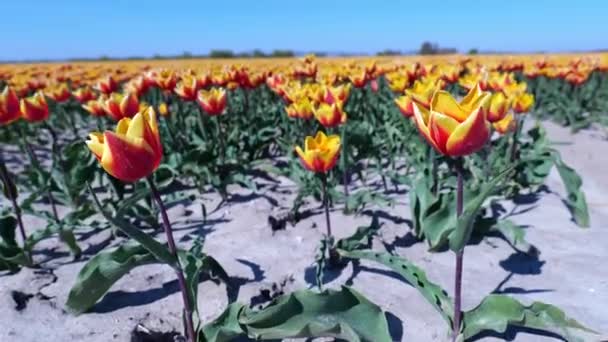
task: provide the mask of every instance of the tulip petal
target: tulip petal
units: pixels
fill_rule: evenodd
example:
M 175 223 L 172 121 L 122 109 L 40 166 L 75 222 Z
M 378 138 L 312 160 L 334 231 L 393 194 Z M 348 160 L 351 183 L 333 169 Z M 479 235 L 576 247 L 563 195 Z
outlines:
M 446 150 L 446 144 L 450 136 L 458 126 L 459 122 L 449 116 L 433 111 L 431 111 L 429 122 L 429 126 L 430 134 L 436 144 L 439 148 L 444 154 Z
M 488 139 L 489 137 L 489 124 L 487 123 L 482 110 L 478 108 L 462 123 L 456 128 L 450 136 L 445 147 L 446 147 L 446 154 L 452 156 L 461 156 L 473 153 L 482 148 Z
M 430 116 L 430 112 L 425 108 L 416 103 L 413 104 L 414 110 L 414 120 L 418 129 L 422 135 L 427 141 L 434 148 L 438 151 L 442 152 L 441 151 L 430 135 L 429 129 L 427 125 Z
M 101 159 L 104 151 L 104 136 L 102 133 L 98 132 L 94 132 L 90 134 L 89 135 L 89 140 L 85 141 L 88 147 L 93 153 L 97 158 L 98 160 Z
M 105 148 L 101 162 L 102 167 L 111 175 L 123 181 L 132 182 L 147 176 L 154 171 L 155 157 L 154 153 L 142 138 L 136 138 L 125 136 L 121 136 L 109 131 L 104 132 Z
M 443 91 L 439 91 L 434 94 L 431 104 L 432 111 L 438 112 L 451 117 L 455 119 L 460 122 L 462 122 L 466 120 L 469 113 L 462 108 L 459 104 L 452 96 L 449 92 Z

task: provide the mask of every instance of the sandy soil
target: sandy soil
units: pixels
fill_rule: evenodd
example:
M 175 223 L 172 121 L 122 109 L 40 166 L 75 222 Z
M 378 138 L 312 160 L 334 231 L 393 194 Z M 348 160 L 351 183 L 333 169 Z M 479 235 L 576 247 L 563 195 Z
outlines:
M 553 171 L 547 181 L 550 193 L 542 194 L 536 202 L 525 204 L 504 203 L 505 208 L 521 212 L 510 219 L 527 226 L 527 239 L 541 250 L 539 258 L 518 255 L 502 239 L 490 238 L 467 248 L 465 256 L 464 289 L 464 309 L 472 308 L 487 294 L 495 290 L 508 293 L 526 303 L 536 300 L 556 304 L 577 320 L 604 334 L 608 333 L 608 270 L 604 262 L 608 259 L 608 144 L 597 131 L 590 130 L 571 135 L 568 129 L 545 123 L 552 140 L 570 143 L 558 145 L 564 160 L 581 174 L 591 214 L 591 229 L 580 229 L 574 224 L 562 202 L 564 190 L 557 172 Z M 151 265 L 138 268 L 120 280 L 100 302 L 88 313 L 75 317 L 63 311 L 67 294 L 85 261 L 73 262 L 67 251 L 53 238 L 38 245 L 35 258 L 43 263 L 44 269 L 24 269 L 13 275 L 0 275 L 0 341 L 130 341 L 133 328 L 140 324 L 147 328 L 166 332 L 180 329 L 181 300 L 174 274 L 168 267 Z M 258 195 L 246 190 L 233 188 L 233 200 L 210 214 L 206 223 L 202 225 L 200 200 L 209 208 L 215 208 L 220 202 L 219 197 L 209 193 L 187 207 L 178 206 L 169 210 L 182 246 L 198 234 L 206 238 L 205 251 L 218 259 L 239 287 L 230 294 L 245 304 L 262 300 L 261 290 L 277 284 L 287 291 L 313 286 L 314 272 L 311 266 L 324 223 L 320 210 L 288 229 L 272 233 L 267 218 L 288 207 L 293 199 L 294 186 L 287 179 L 275 184 L 260 179 L 258 184 L 266 184 Z M 389 319 L 394 341 L 447 341 L 447 332 L 444 322 L 416 291 L 393 273 L 379 266 L 363 262 L 352 282 L 354 287 L 391 314 Z M 339 209 L 331 213 L 335 234 L 339 237 L 350 235 L 358 226 L 368 224 L 374 212 L 380 214 L 382 225 L 381 236 L 374 242 L 374 248 L 383 249 L 385 244 L 424 268 L 429 278 L 451 291 L 453 279 L 453 256 L 450 252 L 428 253 L 424 243 L 416 243 L 408 233 L 409 229 L 405 222 L 409 218 L 408 195 L 403 193 L 393 195 L 397 203 L 393 208 L 373 208 L 358 216 L 344 216 Z M 199 306 L 204 320 L 210 320 L 220 313 L 227 302 L 225 286 L 206 281 L 200 284 Z M 110 232 L 103 231 L 79 236 L 86 260 L 107 245 Z M 501 336 L 485 336 L 482 341 L 510 340 L 521 341 L 544 341 L 553 339 L 514 329 Z M 337 287 L 352 278 L 353 270 L 350 264 L 326 286 Z M 26 216 L 26 226 L 30 231 L 42 226 L 39 220 Z M 587 341 L 599 341 L 608 337 L 585 335 Z M 15 297 L 30 297 L 19 309 Z M 109 245 L 114 246 L 122 241 L 114 240 Z

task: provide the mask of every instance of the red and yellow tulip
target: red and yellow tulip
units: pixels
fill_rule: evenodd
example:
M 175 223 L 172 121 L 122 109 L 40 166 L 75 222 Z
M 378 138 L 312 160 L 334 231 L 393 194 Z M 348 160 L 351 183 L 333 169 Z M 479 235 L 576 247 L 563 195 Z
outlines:
M 289 117 L 294 118 L 309 119 L 313 117 L 313 106 L 310 100 L 306 96 L 298 99 L 286 107 L 286 112 Z
M 81 106 L 88 112 L 94 116 L 99 117 L 103 116 L 107 113 L 106 112 L 104 108 L 104 104 L 105 98 L 101 97 L 99 99 L 95 99 L 87 101 L 86 103 Z
M 219 88 L 213 88 L 209 90 L 200 90 L 197 95 L 197 101 L 202 109 L 210 116 L 214 116 L 221 115 L 224 111 L 226 107 L 227 97 L 226 90 Z
M 409 118 L 413 116 L 414 114 L 413 100 L 412 99 L 409 95 L 402 95 L 395 99 L 394 101 L 400 111 L 404 117 Z
M 61 83 L 55 86 L 54 86 L 46 91 L 45 90 L 45 95 L 47 96 L 56 102 L 60 103 L 65 102 L 69 100 L 71 96 L 71 93 L 68 87 L 65 83 Z
M 434 93 L 439 89 L 439 85 L 435 82 L 430 80 L 423 82 L 416 80 L 411 88 L 405 90 L 406 95 L 408 95 L 413 101 L 426 108 L 430 108 L 430 104 Z
M 531 94 L 527 93 L 523 93 L 516 96 L 513 100 L 512 106 L 515 113 L 525 113 L 529 111 L 530 109 L 534 104 L 534 96 Z
M 33 95 L 29 97 L 21 99 L 20 106 L 20 110 L 23 118 L 29 122 L 36 122 L 43 121 L 47 119 L 49 115 L 49 110 L 47 102 L 44 95 L 42 91 L 38 91 Z
M 499 121 L 503 119 L 506 115 L 509 109 L 509 101 L 502 92 L 496 92 L 491 94 L 489 98 L 482 107 L 485 112 L 486 118 L 489 122 L 494 123 Z
M 83 87 L 73 91 L 72 94 L 76 99 L 79 103 L 83 104 L 95 99 L 95 95 L 93 91 L 88 87 Z
M 108 75 L 98 81 L 96 86 L 99 91 L 104 94 L 108 95 L 118 90 L 118 84 L 111 75 Z
M 119 121 L 115 131 L 95 132 L 91 133 L 86 143 L 89 148 L 96 157 L 105 171 L 114 177 L 126 182 L 133 182 L 152 174 L 158 167 L 162 158 L 162 147 L 155 113 L 152 107 L 148 107 L 144 112 L 137 113 L 133 118 L 124 118 Z
M 337 103 L 329 104 L 325 103 L 321 103 L 319 106 L 313 109 L 313 113 L 316 118 L 324 127 L 329 128 L 335 127 L 346 122 L 347 116 L 343 109 L 341 105 Z
M 512 131 L 517 127 L 517 123 L 514 119 L 514 115 L 510 112 L 509 114 L 499 121 L 495 122 L 492 124 L 494 128 L 497 132 L 501 134 L 505 134 Z
M 295 146 L 295 150 L 305 168 L 313 172 L 320 173 L 326 173 L 334 167 L 338 158 L 340 150 L 340 137 L 337 135 L 326 136 L 323 132 L 319 131 L 314 138 L 308 135 L 305 139 L 304 151 L 299 146 Z
M 129 118 L 134 116 L 139 110 L 139 101 L 136 95 L 132 93 L 120 94 L 122 93 L 112 93 L 109 98 L 104 101 L 104 109 L 108 115 L 115 120 L 118 121 L 124 118 Z
M 197 99 L 198 81 L 195 77 L 184 75 L 181 80 L 176 86 L 174 91 L 178 96 L 184 100 L 189 101 L 194 101 Z
M 414 102 L 414 116 L 417 127 L 423 136 L 436 150 L 445 155 L 455 157 L 471 154 L 482 148 L 488 139 L 490 130 L 481 107 L 488 99 L 489 94 L 485 93 L 479 96 L 470 94 L 476 90 L 472 89 L 470 93 L 459 104 L 448 92 L 442 91 L 435 92 L 429 110 Z
M 20 108 L 19 99 L 15 91 L 8 86 L 6 86 L 0 95 L 0 125 L 6 125 L 11 123 L 19 119 L 21 115 Z

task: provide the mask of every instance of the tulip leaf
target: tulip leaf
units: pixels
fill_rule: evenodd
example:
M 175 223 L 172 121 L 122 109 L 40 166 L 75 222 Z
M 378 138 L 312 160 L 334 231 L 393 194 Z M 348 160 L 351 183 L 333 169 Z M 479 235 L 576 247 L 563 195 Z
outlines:
M 104 210 L 89 184 L 89 190 L 93 197 L 96 206 L 98 210 L 104 217 L 109 222 L 118 229 L 125 234 L 138 242 L 159 260 L 173 267 L 177 265 L 178 261 L 176 256 L 170 253 L 167 247 L 154 239 L 127 221 L 117 218 L 111 216 Z
M 213 321 L 207 324 L 201 329 L 199 330 L 198 337 L 198 342 L 229 342 L 240 336 L 246 335 L 246 332 L 239 322 L 239 317 L 245 307 L 245 305 L 238 303 L 231 303 L 224 311 L 222 314 Z
M 452 324 L 454 310 L 452 300 L 444 289 L 429 280 L 423 270 L 405 258 L 391 254 L 386 252 L 382 253 L 369 250 L 358 250 L 352 251 L 338 250 L 343 257 L 373 261 L 381 264 L 389 268 L 400 275 L 412 286 L 417 289 L 420 293 L 441 315 L 450 327 Z
M 372 238 L 376 235 L 381 226 L 379 221 L 378 216 L 374 216 L 370 225 L 358 227 L 355 233 L 348 237 L 338 240 L 335 245 L 337 249 L 341 249 L 347 251 L 352 251 L 363 248 L 368 248 Z
M 388 328 L 388 324 L 384 313 L 379 307 L 351 288 L 343 286 L 340 291 L 334 290 L 329 290 L 319 293 L 308 290 L 301 290 L 277 298 L 262 310 L 256 311 L 245 308 L 239 318 L 239 323 L 244 327 L 249 337 L 257 340 L 308 337 L 331 337 L 356 342 L 360 341 L 379 342 L 392 340 Z
M 495 231 L 501 234 L 514 249 L 523 253 L 530 254 L 537 254 L 538 250 L 535 246 L 529 243 L 526 239 L 526 233 L 523 227 L 516 224 L 510 220 L 500 220 L 490 228 L 490 231 Z
M 76 315 L 83 313 L 92 307 L 99 299 L 103 297 L 113 284 L 133 269 L 140 266 L 159 262 L 150 251 L 138 244 L 126 244 L 112 251 L 99 253 L 88 261 L 80 271 L 75 282 L 70 291 L 66 305 L 70 312 Z
M 569 341 L 583 341 L 570 333 L 570 329 L 577 329 L 591 333 L 596 333 L 575 320 L 566 316 L 562 310 L 555 306 L 539 302 L 534 302 L 530 305 L 526 306 L 511 297 L 503 295 L 492 294 L 484 298 L 478 306 L 471 310 L 464 313 L 463 318 L 463 325 L 461 329 L 461 333 L 464 340 L 472 338 L 484 331 L 490 330 L 499 333 L 504 333 L 508 326 L 517 326 L 545 331 L 555 333 Z
M 464 198 L 465 203 L 462 215 L 458 217 L 456 229 L 449 234 L 449 245 L 451 250 L 458 252 L 464 248 L 468 242 L 474 229 L 474 222 L 483 204 L 488 197 L 498 190 L 499 183 L 508 175 L 512 172 L 515 167 L 514 165 L 499 174 L 487 183 L 483 184 L 481 189 L 477 195 L 472 198 Z
M 23 250 L 17 244 L 15 232 L 17 227 L 17 219 L 11 215 L 7 215 L 0 217 L 0 270 L 18 271 L 20 265 L 27 265 L 29 262 L 27 257 Z
M 33 250 L 34 246 L 41 241 L 49 238 L 56 235 L 66 244 L 72 253 L 75 257 L 79 257 L 82 252 L 76 241 L 73 231 L 64 226 L 60 223 L 56 223 L 52 222 L 43 229 L 38 229 L 28 236 L 26 240 L 23 248 L 29 251 Z
M 178 251 L 180 263 L 186 279 L 186 285 L 191 303 L 197 303 L 198 291 L 198 286 L 201 273 L 208 273 L 211 279 L 218 279 L 222 281 L 228 286 L 230 286 L 230 279 L 228 275 L 221 265 L 217 261 L 217 260 L 203 253 L 203 239 L 196 239 L 189 251 Z M 194 311 L 197 321 L 199 318 L 198 309 L 194 306 Z
M 576 171 L 564 163 L 559 153 L 555 150 L 553 150 L 553 156 L 556 168 L 562 180 L 567 192 L 567 198 L 566 202 L 568 207 L 571 212 L 576 223 L 582 227 L 589 227 L 589 215 L 588 208 L 584 193 L 581 189 L 582 185 L 582 179 L 576 172 Z

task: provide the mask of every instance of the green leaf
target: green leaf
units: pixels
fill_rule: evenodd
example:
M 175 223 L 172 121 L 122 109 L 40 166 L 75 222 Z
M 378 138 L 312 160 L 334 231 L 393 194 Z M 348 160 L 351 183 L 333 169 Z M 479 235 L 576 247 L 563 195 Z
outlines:
M 232 341 L 237 337 L 242 336 L 246 334 L 239 322 L 239 317 L 245 307 L 243 304 L 237 303 L 231 303 L 218 318 L 206 325 L 198 332 L 198 342 L 228 342 Z
M 79 257 L 82 252 L 76 241 L 73 231 L 67 227 L 61 225 L 61 223 L 50 223 L 43 229 L 38 229 L 28 236 L 25 242 L 24 247 L 25 250 L 32 251 L 35 245 L 41 241 L 49 238 L 56 235 L 66 244 L 72 253 L 75 257 Z
M 349 237 L 338 240 L 336 244 L 336 248 L 348 251 L 351 251 L 362 248 L 368 245 L 373 236 L 377 234 L 377 232 L 381 226 L 377 216 L 373 216 L 371 224 L 367 226 L 362 226 L 358 227 L 355 233 Z
M 90 185 L 89 186 L 89 190 L 94 199 L 94 202 L 98 210 L 112 225 L 131 238 L 137 241 L 158 259 L 175 268 L 177 265 L 178 261 L 177 257 L 170 253 L 167 247 L 154 239 L 130 223 L 121 219 L 112 217 L 103 209 Z
M 555 306 L 539 302 L 534 302 L 528 306 L 523 305 L 518 301 L 508 296 L 492 294 L 484 298 L 480 304 L 475 308 L 464 313 L 463 320 L 463 326 L 461 330 L 462 336 L 465 340 L 473 337 L 483 331 L 491 330 L 499 333 L 504 333 L 509 325 L 518 326 L 546 331 L 559 334 L 560 336 L 569 341 L 583 341 L 571 334 L 570 329 L 578 329 L 592 333 L 596 332 L 584 326 L 575 320 L 566 316 L 562 310 Z
M 452 326 L 454 308 L 452 300 L 444 289 L 432 282 L 428 280 L 425 272 L 420 268 L 406 259 L 386 252 L 381 253 L 370 250 L 364 250 L 350 251 L 338 250 L 341 255 L 348 258 L 357 259 L 362 259 L 377 262 L 389 268 L 400 275 L 412 286 L 418 290 L 421 294 L 442 316 L 449 326 Z
M 521 252 L 528 254 L 537 254 L 538 250 L 535 246 L 527 242 L 525 237 L 526 233 L 523 227 L 516 224 L 510 220 L 500 220 L 490 228 L 490 231 L 495 231 L 501 234 L 509 243 L 512 247 Z
M 5 244 L 10 245 L 17 246 L 16 235 L 17 219 L 12 215 L 6 215 L 1 217 L 0 218 L 0 237 Z
M 482 185 L 481 191 L 473 198 L 464 198 L 465 203 L 463 213 L 458 219 L 457 227 L 449 236 L 449 243 L 450 249 L 456 252 L 461 251 L 467 244 L 470 238 L 474 228 L 474 222 L 485 200 L 497 190 L 499 184 L 516 166 L 512 166 L 503 172 L 502 172 L 487 183 Z
M 555 165 L 567 191 L 567 205 L 573 216 L 576 223 L 582 227 L 589 227 L 590 223 L 588 208 L 584 193 L 581 189 L 582 185 L 582 179 L 576 172 L 576 171 L 564 163 L 558 151 L 552 149 Z
M 379 307 L 351 288 L 343 286 L 340 291 L 329 290 L 319 293 L 308 290 L 303 290 L 279 297 L 272 302 L 265 308 L 259 311 L 245 309 L 238 321 L 244 327 L 249 337 L 256 339 L 273 339 L 307 337 L 332 337 L 354 342 L 363 341 L 376 342 L 391 341 L 387 323 L 385 315 Z
M 193 244 L 193 245 L 189 251 L 179 251 L 178 254 L 181 266 L 185 276 L 188 293 L 191 303 L 197 303 L 199 279 L 202 273 L 207 273 L 211 279 L 219 279 L 229 286 L 230 286 L 230 278 L 224 269 L 217 261 L 217 260 L 203 253 L 203 240 L 199 238 Z M 195 307 L 194 309 L 197 321 L 199 318 L 198 309 Z
M 70 291 L 66 305 L 71 313 L 78 315 L 86 311 L 94 305 L 99 299 L 103 297 L 113 284 L 130 271 L 136 267 L 159 262 L 147 249 L 140 245 L 132 244 L 127 244 L 109 252 L 101 252 L 89 260 L 80 271 L 75 282 Z
M 18 271 L 20 265 L 29 265 L 29 259 L 22 249 L 18 245 L 15 236 L 15 232 L 17 225 L 17 220 L 12 215 L 8 215 L 0 217 L 0 270 Z

